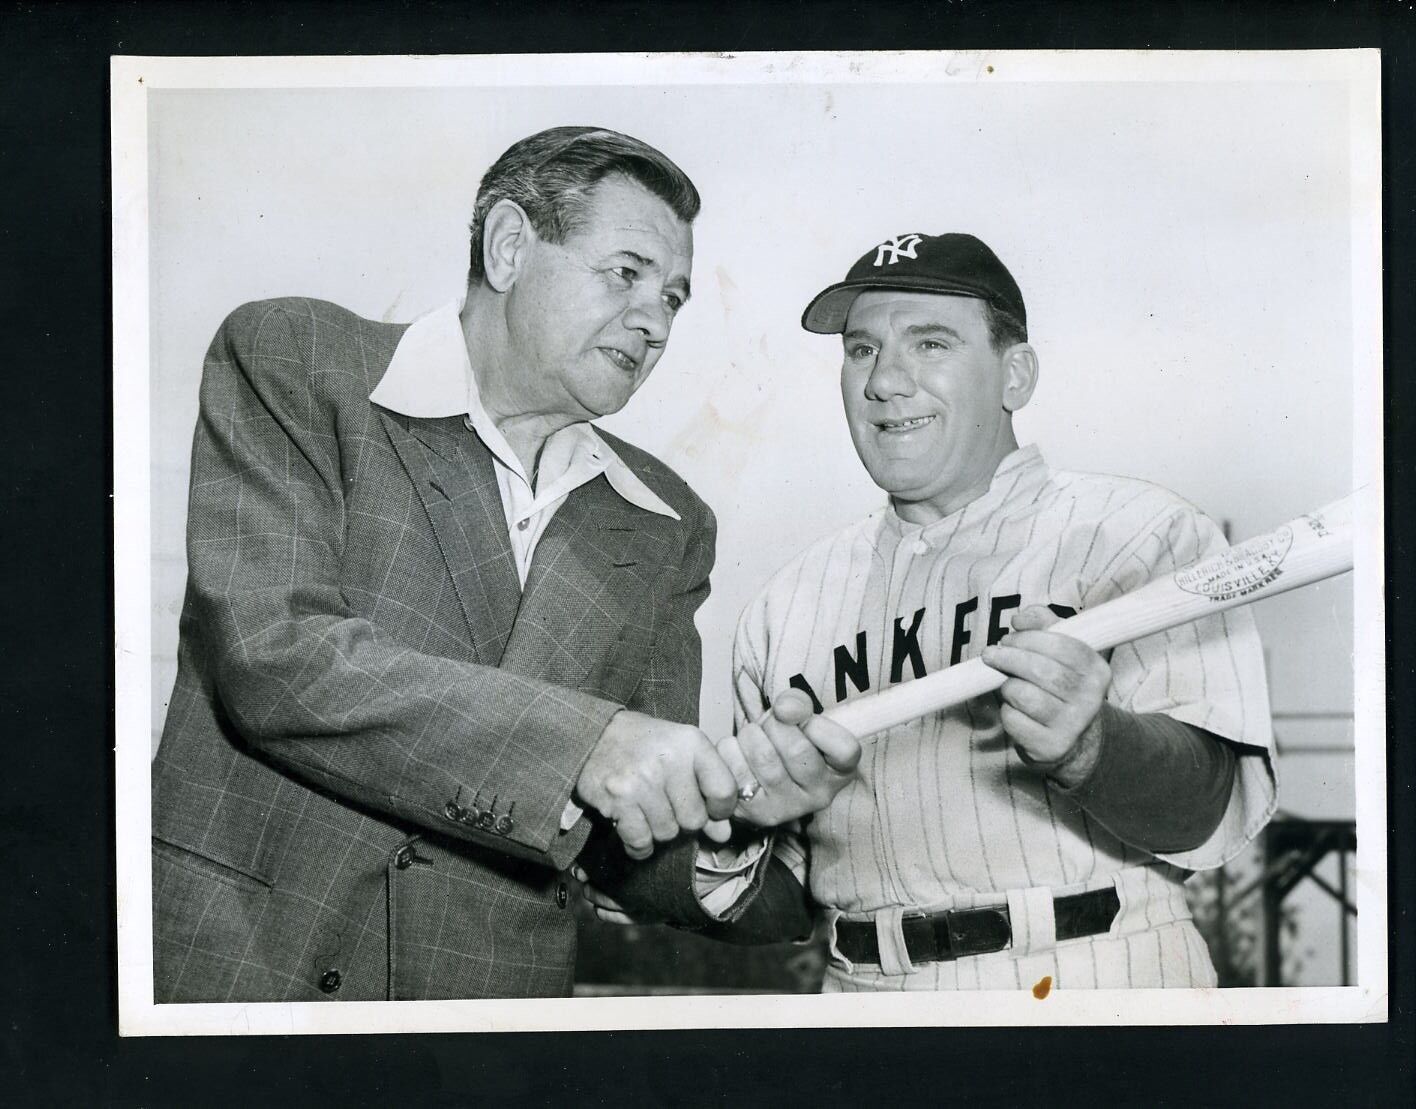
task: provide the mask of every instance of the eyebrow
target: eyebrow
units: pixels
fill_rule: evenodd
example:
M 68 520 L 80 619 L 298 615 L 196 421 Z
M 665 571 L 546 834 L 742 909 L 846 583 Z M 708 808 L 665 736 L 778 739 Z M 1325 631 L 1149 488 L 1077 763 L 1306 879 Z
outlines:
M 963 336 L 953 328 L 940 323 L 911 324 L 905 328 L 904 332 L 907 337 L 918 337 L 932 335 L 945 335 L 960 343 L 965 341 Z M 843 333 L 842 337 L 843 341 L 866 340 L 876 341 L 874 335 L 869 330 L 857 328 Z
M 659 264 L 653 260 L 630 250 L 625 249 L 614 252 L 613 257 L 624 257 L 632 260 L 644 268 L 656 271 L 660 269 Z M 672 279 L 669 284 L 678 287 L 681 293 L 683 301 L 687 303 L 691 296 L 691 285 L 687 278 Z
M 946 325 L 937 323 L 909 325 L 905 330 L 906 335 L 914 337 L 943 334 L 961 343 L 965 340 L 962 335 L 954 329 Z

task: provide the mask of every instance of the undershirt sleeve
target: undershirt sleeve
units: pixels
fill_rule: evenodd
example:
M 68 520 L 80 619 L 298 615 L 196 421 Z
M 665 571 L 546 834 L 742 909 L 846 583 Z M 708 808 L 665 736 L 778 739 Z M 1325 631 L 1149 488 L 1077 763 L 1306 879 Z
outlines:
M 1236 772 L 1236 752 L 1229 742 L 1200 728 L 1158 713 L 1134 714 L 1104 702 L 1101 712 L 1100 752 L 1090 774 L 1070 790 L 1053 782 L 1053 788 L 1077 803 L 1118 838 L 1151 853 L 1171 853 L 1191 850 L 1203 844 L 1219 825 L 1228 804 Z

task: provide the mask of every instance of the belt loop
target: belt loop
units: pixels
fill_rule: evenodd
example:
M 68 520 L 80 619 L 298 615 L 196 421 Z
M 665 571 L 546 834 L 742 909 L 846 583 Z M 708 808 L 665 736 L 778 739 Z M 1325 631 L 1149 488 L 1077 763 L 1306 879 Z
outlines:
M 1120 907 L 1108 934 L 1118 936 L 1148 930 L 1162 924 L 1191 919 L 1192 915 L 1185 893 L 1181 872 L 1172 867 L 1148 865 L 1121 870 L 1112 877 Z
M 1149 869 L 1142 867 L 1122 869 L 1112 877 L 1118 896 L 1119 908 L 1108 934 L 1114 936 L 1126 935 L 1146 929 L 1150 926 L 1146 918 L 1149 901 Z
M 841 909 L 829 908 L 825 911 L 826 921 L 826 930 L 828 957 L 840 965 L 847 974 L 855 973 L 855 964 L 840 951 L 837 945 L 837 924 L 842 915 Z
M 889 906 L 876 911 L 875 925 L 880 955 L 881 971 L 887 975 L 900 976 L 912 972 L 915 968 L 909 957 L 901 924 L 906 909 L 901 906 Z
M 1051 890 L 1042 886 L 1027 889 L 1007 891 L 1007 899 L 1012 937 L 1011 950 L 1016 955 L 1055 948 L 1057 943 L 1054 904 Z

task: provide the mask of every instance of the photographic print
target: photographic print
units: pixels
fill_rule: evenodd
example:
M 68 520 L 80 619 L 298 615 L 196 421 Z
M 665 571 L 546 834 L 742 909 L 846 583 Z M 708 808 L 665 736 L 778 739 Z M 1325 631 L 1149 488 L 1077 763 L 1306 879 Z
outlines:
M 123 1035 L 777 1026 L 1354 1022 L 1386 1019 L 1379 58 L 1375 50 L 113 59 L 115 560 L 120 1018 Z

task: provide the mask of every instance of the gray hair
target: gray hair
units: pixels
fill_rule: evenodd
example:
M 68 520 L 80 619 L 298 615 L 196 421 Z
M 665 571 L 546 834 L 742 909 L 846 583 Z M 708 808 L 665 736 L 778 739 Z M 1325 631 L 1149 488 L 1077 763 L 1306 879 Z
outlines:
M 503 154 L 482 177 L 471 222 L 470 281 L 478 281 L 484 274 L 483 258 L 484 226 L 487 213 L 499 200 L 512 200 L 524 210 L 537 233 L 550 242 L 561 243 L 582 224 L 594 187 L 612 173 L 627 176 L 664 201 L 683 223 L 692 223 L 700 209 L 700 196 L 688 176 L 662 152 L 633 137 L 602 128 L 579 126 L 550 128 L 518 141 Z

